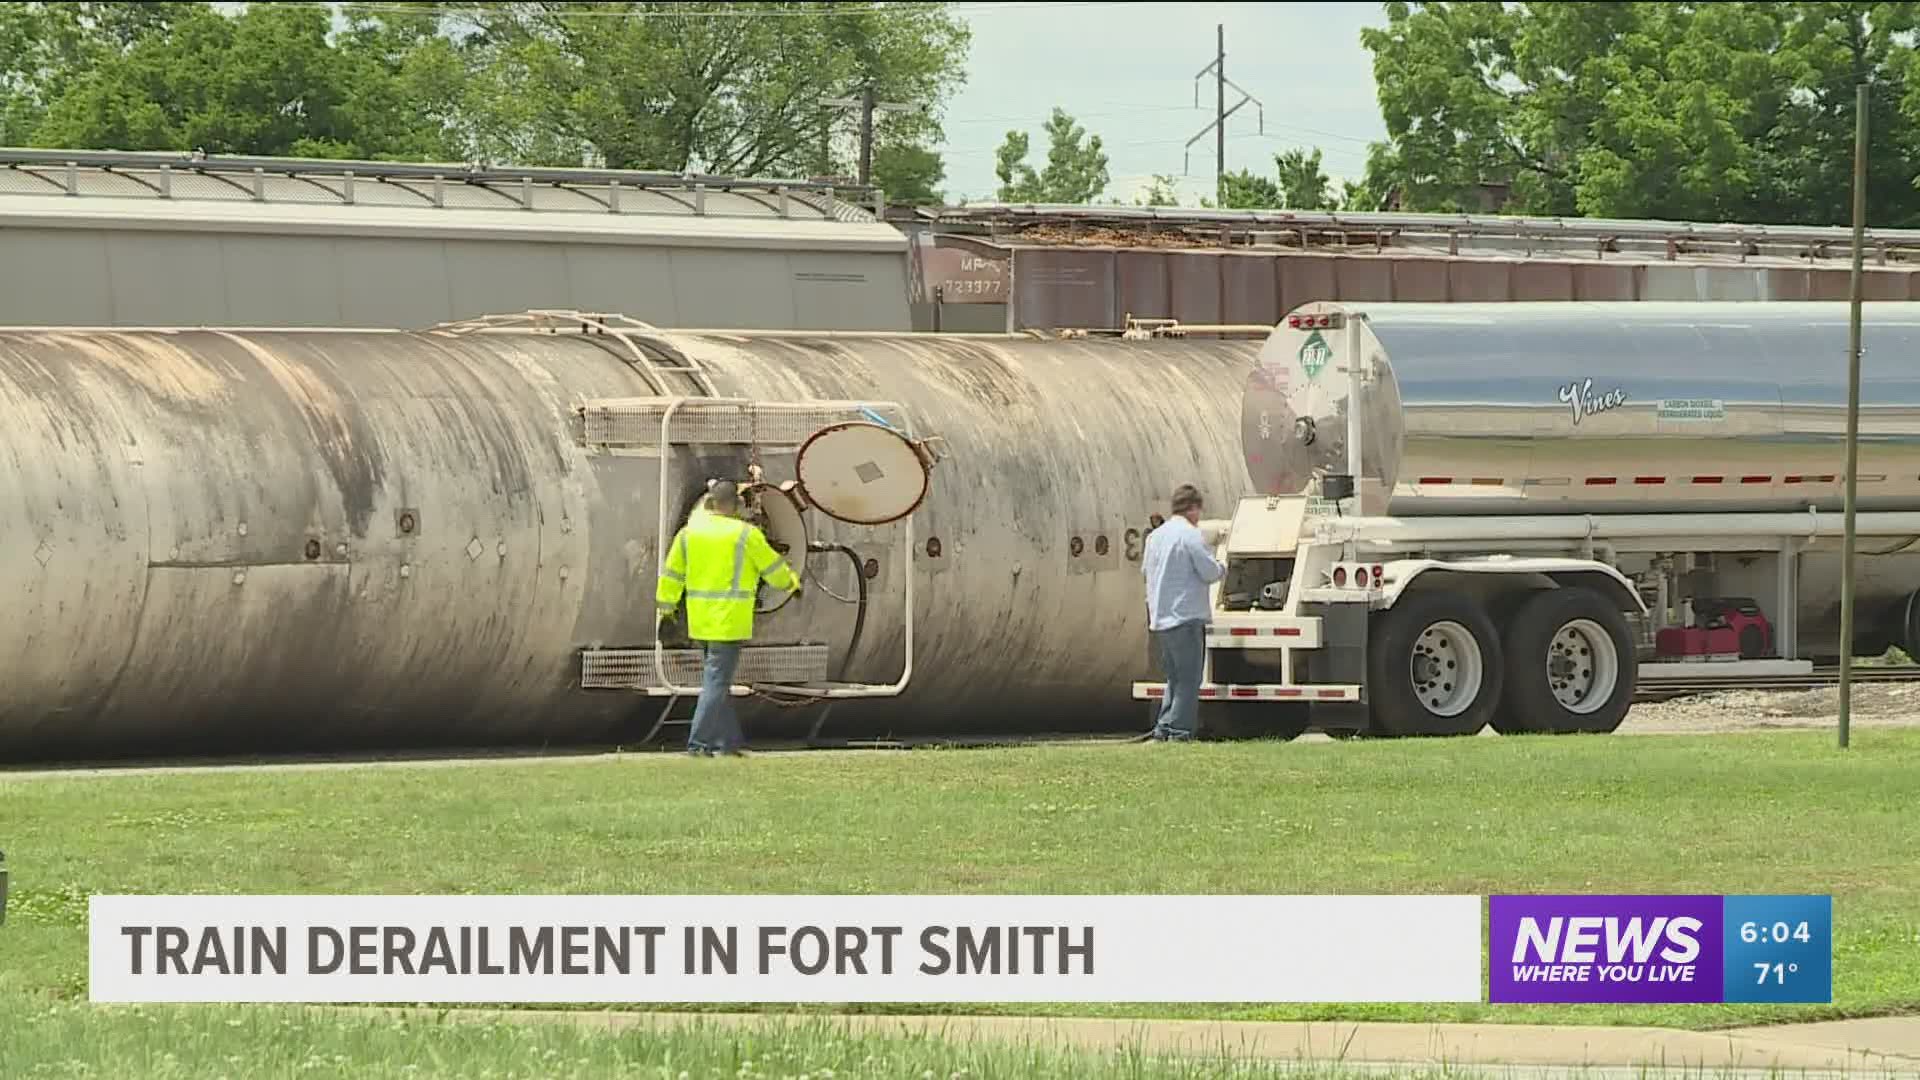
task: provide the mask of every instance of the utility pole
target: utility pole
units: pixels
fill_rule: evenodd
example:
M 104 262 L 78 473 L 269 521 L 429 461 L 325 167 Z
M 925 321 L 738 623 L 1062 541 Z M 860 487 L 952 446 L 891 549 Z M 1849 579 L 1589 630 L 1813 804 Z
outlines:
M 1846 466 L 1844 500 L 1844 539 L 1841 596 L 1841 630 L 1838 735 L 1839 748 L 1849 747 L 1850 715 L 1855 606 L 1856 497 L 1862 338 L 1863 265 L 1868 145 L 1868 85 L 1862 82 L 1856 89 L 1856 134 L 1854 172 L 1852 254 L 1848 364 L 1849 390 L 1846 430 Z
M 1225 137 L 1225 92 L 1226 82 L 1224 72 L 1224 24 L 1217 24 L 1217 49 L 1214 69 L 1216 77 L 1216 203 L 1223 207 L 1226 200 Z
M 857 96 L 820 98 L 821 104 L 839 109 L 856 108 L 860 110 L 858 181 L 863 186 L 870 184 L 874 136 L 874 117 L 876 112 L 891 112 L 900 113 L 917 111 L 918 107 L 910 104 L 877 101 L 874 85 L 868 81 Z
M 1189 171 L 1191 147 L 1210 131 L 1216 135 L 1216 198 L 1218 204 L 1224 206 L 1226 191 L 1225 127 L 1227 118 L 1249 102 L 1255 105 L 1259 115 L 1259 130 L 1264 135 L 1264 105 L 1224 75 L 1224 24 L 1216 24 L 1216 58 L 1195 76 L 1195 108 L 1199 107 L 1199 81 L 1212 73 L 1216 87 L 1216 115 L 1214 121 L 1187 141 L 1183 150 L 1183 176 Z M 1226 106 L 1226 91 L 1229 86 L 1240 95 L 1240 99 L 1230 108 Z

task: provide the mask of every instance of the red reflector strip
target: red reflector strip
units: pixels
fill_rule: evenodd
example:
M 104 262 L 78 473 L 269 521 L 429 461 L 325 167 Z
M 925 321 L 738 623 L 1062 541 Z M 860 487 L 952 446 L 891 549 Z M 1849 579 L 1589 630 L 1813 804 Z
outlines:
M 1294 627 L 1275 628 L 1272 632 L 1275 636 L 1294 637 L 1300 636 L 1301 632 L 1300 628 Z
M 1661 485 L 1666 482 L 1666 478 L 1661 476 L 1638 476 L 1634 478 L 1635 485 Z
M 1497 478 L 1473 478 L 1470 485 L 1477 486 L 1502 486 L 1505 480 Z
M 1259 632 L 1257 628 L 1251 627 L 1232 627 L 1229 632 L 1231 636 L 1256 636 Z
M 1152 686 L 1145 689 L 1145 693 L 1148 698 L 1157 698 L 1164 697 L 1165 693 L 1165 686 Z
M 1200 688 L 1198 697 L 1210 699 L 1228 698 L 1242 700 L 1285 698 L 1289 699 L 1310 698 L 1325 700 L 1357 700 L 1359 695 L 1354 687 L 1337 688 L 1264 684 L 1246 685 L 1220 684 L 1206 684 Z M 1165 697 L 1165 683 L 1144 688 L 1143 696 L 1150 698 Z
M 1417 485 L 1447 485 L 1452 483 L 1451 477 L 1421 477 L 1416 482 Z
M 1618 478 L 1612 477 L 1589 477 L 1584 480 L 1586 485 L 1593 486 L 1610 486 L 1616 484 Z
M 1832 483 L 1836 479 L 1832 474 L 1825 475 L 1788 475 L 1783 481 L 1788 484 L 1809 483 Z
M 1743 476 L 1739 479 L 1741 484 L 1771 484 L 1771 476 L 1761 476 Z
M 1696 476 L 1692 478 L 1692 483 L 1697 484 L 1710 484 L 1714 485 L 1721 484 L 1725 478 L 1719 476 Z

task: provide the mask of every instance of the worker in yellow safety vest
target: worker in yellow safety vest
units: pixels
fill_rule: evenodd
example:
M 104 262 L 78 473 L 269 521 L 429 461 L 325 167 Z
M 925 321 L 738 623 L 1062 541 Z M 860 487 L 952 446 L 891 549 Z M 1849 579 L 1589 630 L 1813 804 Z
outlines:
M 730 693 L 743 644 L 752 638 L 757 588 L 761 579 L 797 595 L 802 592 L 801 580 L 773 548 L 760 529 L 740 518 L 739 490 L 729 481 L 710 482 L 706 508 L 697 508 L 672 543 L 658 580 L 656 623 L 657 631 L 672 615 L 683 594 L 687 605 L 687 636 L 700 645 L 704 655 L 703 681 L 689 735 L 688 753 L 696 756 L 739 755 L 744 739 Z

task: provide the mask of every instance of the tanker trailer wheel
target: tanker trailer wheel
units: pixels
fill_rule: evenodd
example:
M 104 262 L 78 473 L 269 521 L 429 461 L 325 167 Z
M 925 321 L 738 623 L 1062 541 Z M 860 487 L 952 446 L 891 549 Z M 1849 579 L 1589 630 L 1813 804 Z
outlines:
M 1385 737 L 1474 735 L 1488 724 L 1500 700 L 1502 659 L 1499 637 L 1489 617 L 1472 598 L 1455 592 L 1418 592 L 1405 597 L 1393 608 L 1373 618 L 1367 655 L 1367 688 L 1372 704 L 1372 734 Z
M 1621 724 L 1631 703 L 1637 679 L 1637 659 L 1628 622 L 1612 603 L 1596 592 L 1581 588 L 1557 588 L 1536 593 L 1520 606 L 1509 623 L 1503 648 L 1509 668 L 1503 701 L 1495 722 L 1500 732 L 1611 733 Z

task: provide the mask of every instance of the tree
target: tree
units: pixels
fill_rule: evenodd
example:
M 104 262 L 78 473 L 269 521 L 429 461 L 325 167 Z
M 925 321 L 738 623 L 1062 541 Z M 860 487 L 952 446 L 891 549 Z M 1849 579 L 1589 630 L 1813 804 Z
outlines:
M 1108 161 L 1099 136 L 1089 134 L 1065 111 L 1055 106 L 1044 128 L 1050 143 L 1046 165 L 1039 173 L 1025 162 L 1031 145 L 1026 132 L 1010 131 L 996 153 L 996 174 L 1000 182 L 997 196 L 1000 201 L 1082 204 L 1091 202 L 1103 192 L 1109 180 Z
M 471 130 L 479 154 L 531 163 L 578 164 L 583 159 L 610 167 L 752 175 L 834 172 L 829 134 L 846 119 L 843 108 L 822 103 L 823 97 L 855 96 L 870 85 L 880 99 L 922 105 L 916 113 L 887 114 L 878 133 L 880 146 L 926 145 L 938 140 L 940 107 L 962 81 L 969 31 L 944 3 L 460 3 L 453 6 L 467 25 L 461 40 L 475 86 Z
M 1911 3 L 1389 3 L 1386 27 L 1361 32 L 1374 60 L 1376 87 L 1390 141 L 1370 163 L 1368 185 L 1397 191 L 1406 209 L 1467 209 L 1482 182 L 1509 183 L 1517 210 L 1550 214 L 1840 224 L 1849 220 L 1853 85 L 1867 81 L 1872 94 L 1869 212 L 1876 224 L 1905 225 L 1920 219 L 1920 83 L 1914 82 L 1916 5 Z
M 433 20 L 412 24 L 356 18 L 336 41 L 327 9 L 273 4 L 251 5 L 230 17 L 205 4 L 101 5 L 83 6 L 128 9 L 112 19 L 72 20 L 69 77 L 47 79 L 53 92 L 33 125 L 32 142 L 47 146 L 147 150 L 203 148 L 216 153 L 334 157 L 438 157 L 449 148 L 443 132 L 461 81 L 450 43 L 434 35 Z M 61 43 L 62 28 L 48 22 L 42 42 Z M 137 19 L 135 8 L 164 8 Z
M 104 64 L 123 58 L 136 42 L 152 33 L 165 34 L 176 19 L 200 5 L 181 3 L 82 3 L 0 3 L 0 145 L 30 145 L 50 106 Z
M 1284 199 L 1279 185 L 1267 177 L 1254 174 L 1245 169 L 1227 173 L 1223 183 L 1224 209 L 1276 209 L 1284 206 Z
M 1317 148 L 1309 152 L 1303 149 L 1291 149 L 1274 157 L 1284 208 L 1303 210 L 1318 210 L 1330 208 L 1333 204 L 1330 180 L 1322 168 L 1322 152 Z
M 874 150 L 872 177 L 874 183 L 891 202 L 920 206 L 937 205 L 944 203 L 944 196 L 936 187 L 945 177 L 944 165 L 938 152 L 918 146 L 883 146 Z
M 1135 196 L 1134 202 L 1135 206 L 1179 208 L 1180 203 L 1175 181 L 1171 175 L 1163 174 L 1156 174 L 1151 177 L 1147 190 Z

